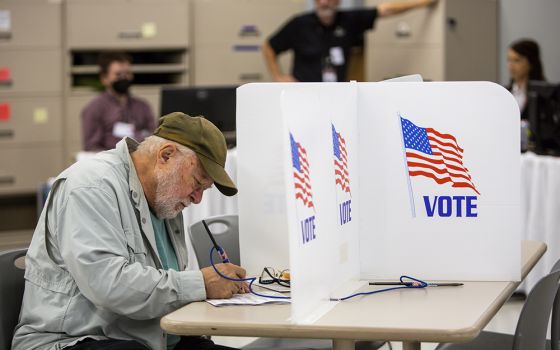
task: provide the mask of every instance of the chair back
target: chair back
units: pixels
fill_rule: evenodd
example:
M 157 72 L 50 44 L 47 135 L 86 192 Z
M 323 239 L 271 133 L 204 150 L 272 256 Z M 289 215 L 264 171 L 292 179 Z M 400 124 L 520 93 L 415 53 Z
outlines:
M 560 288 L 556 295 L 553 308 L 551 322 L 551 350 L 560 350 L 560 344 L 559 346 L 560 338 Z M 560 270 L 560 259 L 555 264 L 551 270 L 551 273 Z
M 2 271 L 2 276 L 0 279 L 0 345 L 5 349 L 11 349 L 11 344 L 14 330 L 18 322 L 23 296 L 25 283 L 24 276 L 24 269 L 15 265 L 15 261 L 19 258 L 26 255 L 27 248 L 14 250 L 4 251 L 0 252 L 0 271 Z
M 225 215 L 212 217 L 205 220 L 217 243 L 221 247 L 225 250 L 231 263 L 240 265 L 239 231 L 238 224 L 238 215 Z M 188 231 L 194 249 L 196 254 L 198 263 L 200 268 L 206 267 L 211 265 L 210 258 L 210 251 L 213 246 L 213 244 L 201 221 L 190 226 Z M 213 252 L 213 259 L 214 263 L 220 263 L 221 261 L 217 252 Z
M 516 330 L 514 337 L 513 350 L 526 350 L 545 349 L 546 345 L 546 337 L 548 326 L 550 316 L 558 290 L 558 285 L 560 278 L 560 269 L 549 274 L 541 279 L 530 292 L 520 314 Z

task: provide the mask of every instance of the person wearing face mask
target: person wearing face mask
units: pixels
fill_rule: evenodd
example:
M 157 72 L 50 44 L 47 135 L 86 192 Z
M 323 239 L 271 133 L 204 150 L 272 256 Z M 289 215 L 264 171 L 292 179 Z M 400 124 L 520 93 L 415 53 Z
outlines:
M 435 4 L 438 0 L 412 0 L 383 3 L 373 8 L 345 11 L 338 10 L 340 0 L 315 0 L 315 10 L 292 18 L 263 44 L 262 49 L 266 64 L 273 79 L 278 82 L 327 82 L 346 81 L 348 61 L 351 47 L 359 41 L 365 31 L 373 28 L 377 17 L 386 17 L 402 13 L 412 9 Z M 294 56 L 291 75 L 282 72 L 278 63 L 278 55 L 289 50 L 293 50 Z
M 159 325 L 162 316 L 189 303 L 210 298 L 230 298 L 235 294 L 248 292 L 248 284 L 221 278 L 211 266 L 199 270 L 189 269 L 182 209 L 202 201 L 204 191 L 213 185 L 226 197 L 237 194 L 236 185 L 224 169 L 227 153 L 225 138 L 216 126 L 202 117 L 191 117 L 178 111 L 160 118 L 158 128 L 141 143 L 127 137 L 122 138 L 115 148 L 77 162 L 65 170 L 56 178 L 39 220 L 26 256 L 25 289 L 19 323 L 16 327 L 11 350 L 37 349 L 97 350 L 234 350 L 202 337 L 180 337 L 164 333 Z M 221 263 L 214 265 L 221 273 L 233 278 L 245 278 L 245 269 L 230 263 Z
M 133 77 L 131 70 L 131 57 L 121 52 L 109 52 L 99 55 L 100 80 L 105 89 L 105 91 L 89 103 L 82 111 L 82 122 L 83 150 L 88 151 L 99 151 L 114 148 L 117 142 L 124 137 L 130 137 L 140 141 L 150 135 L 155 126 L 155 118 L 148 104 L 143 100 L 132 96 L 129 90 Z

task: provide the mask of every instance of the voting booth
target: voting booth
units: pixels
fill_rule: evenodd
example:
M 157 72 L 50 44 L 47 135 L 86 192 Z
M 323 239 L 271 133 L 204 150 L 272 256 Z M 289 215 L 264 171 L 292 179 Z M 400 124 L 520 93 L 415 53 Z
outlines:
M 351 294 L 370 280 L 397 280 L 402 275 L 428 280 L 481 281 L 516 281 L 520 280 L 519 173 L 519 110 L 511 94 L 500 86 L 489 82 L 397 82 L 351 83 L 280 83 L 248 84 L 237 88 L 238 173 L 241 263 L 251 275 L 257 275 L 267 266 L 291 271 L 292 321 L 296 323 L 312 322 L 337 304 L 329 299 Z

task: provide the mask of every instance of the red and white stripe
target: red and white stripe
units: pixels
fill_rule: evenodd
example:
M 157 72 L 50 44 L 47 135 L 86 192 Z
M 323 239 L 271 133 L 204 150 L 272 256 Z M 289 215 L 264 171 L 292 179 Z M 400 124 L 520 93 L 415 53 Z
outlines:
M 345 141 L 343 137 L 338 133 L 337 133 L 339 144 L 341 159 L 339 161 L 337 157 L 334 157 L 335 173 L 335 183 L 341 186 L 342 191 L 350 193 L 349 177 L 349 173 L 347 169 L 347 153 Z
M 296 199 L 300 199 L 303 201 L 304 205 L 310 208 L 314 207 L 312 196 L 310 180 L 309 173 L 309 164 L 307 158 L 307 154 L 304 148 L 298 143 L 298 155 L 299 155 L 302 172 L 294 171 L 294 177 L 295 181 Z
M 431 128 L 426 128 L 433 155 L 429 155 L 422 152 L 410 149 L 406 149 L 406 153 L 409 172 L 410 176 L 423 176 L 434 179 L 438 184 L 452 183 L 452 187 L 457 187 L 470 188 L 480 195 L 473 182 L 468 170 L 463 164 L 462 160 L 463 156 L 463 150 L 458 144 L 454 136 L 447 134 L 443 134 Z

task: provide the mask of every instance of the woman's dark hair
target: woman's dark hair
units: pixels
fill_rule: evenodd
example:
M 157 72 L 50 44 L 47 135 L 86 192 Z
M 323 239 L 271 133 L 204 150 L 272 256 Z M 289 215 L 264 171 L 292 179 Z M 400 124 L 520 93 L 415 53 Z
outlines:
M 522 39 L 515 42 L 510 45 L 511 49 L 518 54 L 524 57 L 528 60 L 530 66 L 529 75 L 529 80 L 546 80 L 544 76 L 543 67 L 541 62 L 539 45 L 536 41 L 529 39 Z

